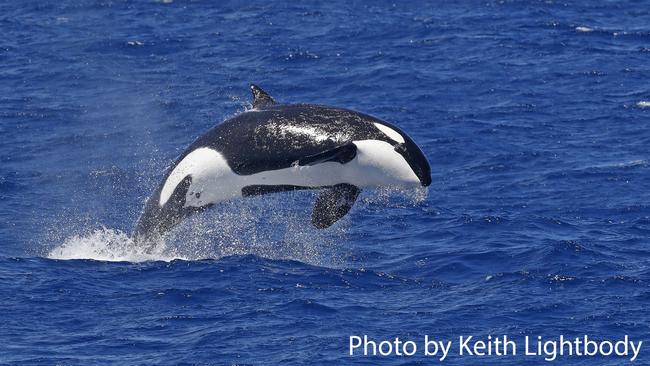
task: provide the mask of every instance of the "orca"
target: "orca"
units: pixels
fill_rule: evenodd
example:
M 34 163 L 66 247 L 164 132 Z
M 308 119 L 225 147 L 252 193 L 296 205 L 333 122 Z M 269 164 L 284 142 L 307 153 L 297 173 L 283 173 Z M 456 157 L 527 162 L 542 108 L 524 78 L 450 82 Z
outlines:
M 145 241 L 163 235 L 191 214 L 202 211 L 220 202 L 253 196 L 294 190 L 319 189 L 311 217 L 312 224 L 319 229 L 330 227 L 349 212 L 362 189 L 376 187 L 428 187 L 431 183 L 430 166 L 423 152 L 404 131 L 389 123 L 368 115 L 347 109 L 311 104 L 279 104 L 257 85 L 250 85 L 253 96 L 252 108 L 215 126 L 193 142 L 168 169 L 159 186 L 147 200 L 134 231 L 135 241 Z

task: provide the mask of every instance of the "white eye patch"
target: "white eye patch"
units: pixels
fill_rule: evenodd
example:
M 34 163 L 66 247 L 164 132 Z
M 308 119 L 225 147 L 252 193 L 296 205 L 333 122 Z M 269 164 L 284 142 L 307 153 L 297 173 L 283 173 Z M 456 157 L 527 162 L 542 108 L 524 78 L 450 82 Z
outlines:
M 387 126 L 378 123 L 374 123 L 375 126 L 391 139 L 399 143 L 404 143 L 405 141 L 402 135 L 400 134 L 396 131 Z

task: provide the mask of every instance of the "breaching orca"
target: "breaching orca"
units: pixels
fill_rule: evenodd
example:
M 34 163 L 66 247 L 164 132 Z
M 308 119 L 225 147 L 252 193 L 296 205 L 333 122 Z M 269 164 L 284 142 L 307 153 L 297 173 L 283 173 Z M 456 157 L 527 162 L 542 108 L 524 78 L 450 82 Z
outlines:
M 214 127 L 191 144 L 169 168 L 158 188 L 147 201 L 134 233 L 136 240 L 148 240 L 166 232 L 192 213 L 201 211 L 217 203 L 242 197 L 300 189 L 320 189 L 312 214 L 312 224 L 318 228 L 327 228 L 348 213 L 363 187 L 400 187 L 429 186 L 431 182 L 430 167 L 424 154 L 408 135 L 398 128 L 379 119 L 347 109 L 307 104 L 282 105 L 257 86 L 251 85 L 253 100 L 252 109 L 233 117 Z

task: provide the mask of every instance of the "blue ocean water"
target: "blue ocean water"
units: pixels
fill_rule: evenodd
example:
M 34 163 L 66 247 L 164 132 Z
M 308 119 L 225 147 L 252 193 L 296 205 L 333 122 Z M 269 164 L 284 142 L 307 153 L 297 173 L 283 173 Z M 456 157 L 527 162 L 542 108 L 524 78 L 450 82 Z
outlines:
M 650 168 L 648 149 L 650 142 L 650 12 L 646 4 L 634 2 L 404 2 L 279 4 L 274 2 L 98 1 L 0 2 L 0 364 L 88 365 L 125 364 L 391 364 L 439 364 L 438 358 L 348 356 L 348 336 L 365 334 L 375 339 L 456 339 L 462 335 L 558 338 L 588 335 L 598 339 L 649 341 L 650 259 Z M 135 250 L 128 236 L 148 194 L 155 188 L 167 165 L 204 131 L 250 106 L 248 82 L 258 83 L 279 101 L 318 103 L 355 109 L 395 123 L 412 136 L 431 161 L 433 182 L 428 195 L 387 192 L 366 192 L 347 218 L 330 229 L 319 232 L 308 224 L 313 193 L 282 194 L 232 203 L 189 219 L 155 254 Z M 547 364 L 541 356 L 461 357 L 453 350 L 445 364 Z M 553 363 L 577 365 L 621 365 L 630 357 L 562 357 Z M 643 348 L 635 364 L 650 364 L 650 351 Z

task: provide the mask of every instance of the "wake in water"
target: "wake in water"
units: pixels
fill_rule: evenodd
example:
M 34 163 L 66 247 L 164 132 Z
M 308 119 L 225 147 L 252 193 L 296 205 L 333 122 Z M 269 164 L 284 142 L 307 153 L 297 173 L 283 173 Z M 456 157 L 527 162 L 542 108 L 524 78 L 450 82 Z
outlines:
M 288 259 L 316 265 L 337 266 L 342 260 L 341 242 L 345 241 L 350 225 L 361 218 L 354 214 L 325 231 L 314 228 L 310 223 L 309 212 L 314 196 L 313 192 L 289 192 L 223 203 L 213 209 L 190 217 L 181 225 L 164 237 L 157 241 L 153 247 L 143 247 L 136 244 L 130 235 L 120 230 L 102 227 L 66 237 L 63 243 L 47 252 L 47 258 L 64 260 L 75 259 L 89 259 L 103 261 L 124 261 L 131 262 L 218 259 L 226 256 L 239 255 L 252 255 L 273 259 Z M 364 193 L 359 206 L 353 211 L 362 211 L 368 204 L 380 204 L 384 206 L 403 207 L 412 206 L 426 200 L 427 189 L 399 190 L 382 188 Z M 287 202 L 297 203 L 287 208 Z

